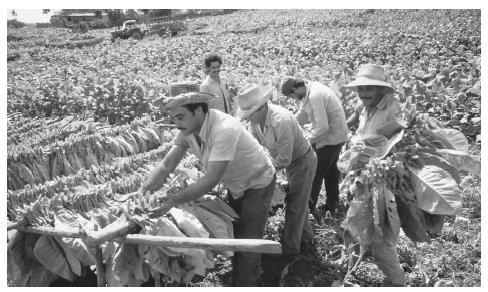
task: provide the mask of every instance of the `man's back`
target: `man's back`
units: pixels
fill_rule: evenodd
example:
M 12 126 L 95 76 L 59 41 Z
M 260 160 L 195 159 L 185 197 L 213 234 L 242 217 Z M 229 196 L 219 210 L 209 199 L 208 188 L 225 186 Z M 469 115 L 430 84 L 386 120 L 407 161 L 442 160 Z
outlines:
M 268 114 L 266 118 L 265 133 L 263 134 L 259 133 L 259 125 L 253 125 L 253 133 L 258 139 L 270 152 L 273 158 L 281 157 L 281 160 L 276 162 L 281 164 L 284 163 L 283 167 L 288 167 L 288 164 L 308 151 L 310 145 L 302 129 L 299 125 L 294 115 L 289 111 L 281 106 L 268 102 Z M 285 143 L 290 145 L 281 145 Z M 280 153 L 282 152 L 290 152 L 288 153 Z
M 339 98 L 332 89 L 318 82 L 312 82 L 309 86 L 309 91 L 306 97 L 302 108 L 297 116 L 299 123 L 303 125 L 304 117 L 305 115 L 308 120 L 312 122 L 312 136 L 316 141 L 318 147 L 325 145 L 335 145 L 346 141 L 347 139 L 348 127 L 347 127 L 345 114 Z

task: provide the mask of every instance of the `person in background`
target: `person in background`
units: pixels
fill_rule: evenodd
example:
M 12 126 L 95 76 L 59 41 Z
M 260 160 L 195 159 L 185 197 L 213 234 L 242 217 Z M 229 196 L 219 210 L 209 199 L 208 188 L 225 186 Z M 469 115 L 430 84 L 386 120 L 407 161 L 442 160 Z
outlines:
M 149 175 L 140 188 L 139 192 L 144 194 L 148 191 L 152 192 L 161 188 L 166 181 L 169 174 L 173 172 L 188 150 L 197 156 L 205 171 L 205 175 L 192 184 L 174 194 L 169 195 L 162 200 L 161 207 L 154 213 L 162 215 L 176 205 L 196 199 L 211 190 L 221 181 L 230 193 L 229 204 L 240 217 L 235 223 L 234 238 L 259 239 L 263 238 L 271 198 L 272 198 L 276 181 L 275 170 L 270 159 L 256 139 L 244 128 L 236 118 L 214 109 L 208 109 L 208 103 L 214 100 L 214 96 L 205 93 L 191 92 L 167 98 L 165 107 L 174 119 L 176 127 L 180 130 L 173 141 L 173 146 L 163 160 Z M 233 260 L 234 286 L 256 286 L 260 278 L 261 255 L 257 253 L 235 252 Z
M 237 93 L 237 109 L 236 114 L 239 119 L 249 121 L 249 130 L 253 135 L 269 152 L 276 170 L 286 170 L 286 175 L 289 185 L 289 192 L 286 198 L 285 224 L 281 240 L 284 258 L 288 261 L 299 255 L 301 243 L 311 244 L 313 239 L 313 230 L 309 219 L 308 204 L 313 179 L 317 163 L 317 158 L 294 115 L 286 109 L 268 101 L 274 87 L 261 87 L 255 84 L 247 84 Z
M 205 61 L 206 71 L 207 75 L 200 86 L 200 92 L 202 92 L 216 95 L 217 99 L 214 100 L 209 103 L 209 109 L 216 109 L 228 114 L 232 114 L 231 96 L 226 80 L 220 77 L 220 71 L 222 64 L 222 59 L 219 55 L 211 54 L 206 57 L 204 61 Z
M 309 204 L 310 213 L 315 211 L 319 195 L 323 182 L 325 183 L 326 197 L 326 203 L 323 209 L 327 211 L 334 212 L 339 201 L 339 180 L 340 174 L 336 165 L 342 147 L 347 140 L 348 130 L 344 110 L 338 97 L 334 91 L 326 86 L 318 82 L 309 82 L 296 77 L 288 76 L 283 78 L 280 84 L 280 90 L 282 94 L 300 101 L 300 108 L 296 115 L 298 123 L 302 126 L 307 123 L 311 122 L 312 126 L 311 135 L 309 138 L 310 143 L 315 151 L 318 159 L 316 172 L 313 181 Z

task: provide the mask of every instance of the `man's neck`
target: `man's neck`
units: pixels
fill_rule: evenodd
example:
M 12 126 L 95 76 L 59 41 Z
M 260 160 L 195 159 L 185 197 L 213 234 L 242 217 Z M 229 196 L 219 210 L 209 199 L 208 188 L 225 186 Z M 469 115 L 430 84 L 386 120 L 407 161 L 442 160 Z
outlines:
M 370 110 L 370 111 L 377 107 L 378 104 L 383 100 L 384 96 L 382 97 L 379 99 L 378 99 L 376 103 L 370 106 L 367 106 L 368 110 Z
M 218 83 L 220 83 L 220 76 L 218 75 L 214 76 L 210 75 L 210 78 Z
M 203 118 L 199 124 L 199 125 L 195 130 L 193 133 L 195 136 L 199 136 L 200 134 L 200 132 L 207 117 L 209 113 L 210 112 L 208 112 L 204 114 Z
M 261 116 L 258 123 L 259 123 L 261 130 L 262 131 L 264 131 L 264 127 L 266 122 L 267 116 L 269 109 L 266 105 L 266 110 L 262 111 Z

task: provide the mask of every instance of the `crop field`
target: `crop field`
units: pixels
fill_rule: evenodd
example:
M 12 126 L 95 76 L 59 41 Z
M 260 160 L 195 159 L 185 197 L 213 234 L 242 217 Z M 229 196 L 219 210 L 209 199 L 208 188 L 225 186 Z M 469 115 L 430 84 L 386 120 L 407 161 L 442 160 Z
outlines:
M 347 116 L 351 115 L 359 100 L 355 93 L 342 87 L 353 80 L 360 63 L 384 64 L 387 80 L 396 90 L 395 96 L 406 109 L 413 107 L 426 119 L 435 118 L 443 127 L 460 131 L 466 139 L 468 156 L 481 161 L 481 10 L 246 10 L 223 15 L 185 19 L 188 30 L 174 37 L 149 36 L 141 40 L 110 40 L 110 29 L 91 30 L 86 33 L 74 33 L 67 29 L 27 27 L 7 30 L 7 218 L 10 223 L 26 220 L 34 227 L 53 227 L 66 226 L 96 231 L 116 221 L 138 216 L 157 202 L 146 198 L 123 199 L 125 195 L 136 191 L 149 173 L 168 151 L 176 131 L 170 124 L 170 119 L 154 102 L 161 97 L 170 95 L 169 84 L 190 80 L 201 82 L 205 75 L 204 56 L 210 53 L 221 54 L 223 61 L 221 75 L 227 79 L 233 95 L 247 82 L 278 87 L 281 76 L 292 75 L 327 84 L 339 94 Z M 459 184 L 463 210 L 456 215 L 446 216 L 441 232 L 429 232 L 429 242 L 415 243 L 401 231 L 396 249 L 406 277 L 405 285 L 413 287 L 452 286 L 461 287 L 481 287 L 481 180 L 479 172 L 460 171 Z M 196 249 L 169 248 L 159 250 L 148 247 L 110 242 L 101 246 L 108 286 L 231 286 L 231 266 L 230 253 Z M 351 270 L 352 251 L 345 246 L 343 224 L 349 205 L 348 192 L 342 192 L 340 205 L 336 213 L 319 212 L 313 217 L 314 241 L 311 247 L 277 275 L 263 255 L 263 286 L 381 286 L 384 276 L 374 263 L 371 255 L 366 253 L 360 264 Z M 84 258 L 88 248 L 72 249 L 82 241 L 56 239 L 43 235 L 24 235 L 10 229 L 8 274 L 8 286 L 96 286 L 95 260 Z M 213 200 L 208 196 L 171 212 L 171 219 L 150 219 L 139 233 L 147 235 L 159 235 L 211 237 L 233 237 L 230 228 L 234 215 L 219 198 L 224 191 L 217 189 Z M 167 192 L 183 187 L 200 175 L 195 157 L 190 155 L 182 161 L 174 178 L 165 188 Z M 266 227 L 264 239 L 279 241 L 284 222 L 283 205 L 275 207 Z M 274 91 L 273 101 L 293 111 L 297 111 L 297 105 Z M 192 224 L 201 228 L 188 230 L 178 224 L 189 216 L 195 219 Z M 58 250 L 52 257 L 60 261 L 41 259 L 42 250 Z M 23 243 L 22 248 L 14 248 L 16 242 Z M 326 201 L 322 192 L 319 206 Z M 213 216 L 212 223 L 201 219 Z

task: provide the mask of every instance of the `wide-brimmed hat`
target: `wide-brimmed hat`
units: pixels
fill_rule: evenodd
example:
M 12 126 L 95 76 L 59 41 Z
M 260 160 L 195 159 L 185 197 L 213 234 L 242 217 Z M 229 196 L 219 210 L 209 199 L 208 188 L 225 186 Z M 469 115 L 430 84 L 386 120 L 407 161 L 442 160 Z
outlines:
M 393 87 L 387 82 L 385 82 L 385 74 L 383 66 L 378 65 L 374 64 L 365 64 L 360 67 L 356 76 L 356 79 L 345 86 L 347 88 L 357 91 L 357 87 L 360 86 L 374 85 L 388 88 L 391 93 L 395 91 Z
M 237 94 L 237 101 L 238 107 L 236 113 L 237 117 L 241 119 L 245 119 L 267 102 L 273 89 L 273 86 L 265 86 L 261 87 L 256 84 L 248 84 L 243 87 Z
M 194 103 L 207 103 L 216 99 L 216 96 L 211 94 L 200 92 L 190 92 L 182 94 L 176 96 L 170 97 L 164 99 L 163 106 L 166 110 L 172 108 Z
M 183 81 L 170 84 L 169 87 L 170 96 L 177 96 L 177 95 L 189 92 L 198 92 L 200 87 L 200 83 L 198 81 L 186 80 L 188 81 Z

